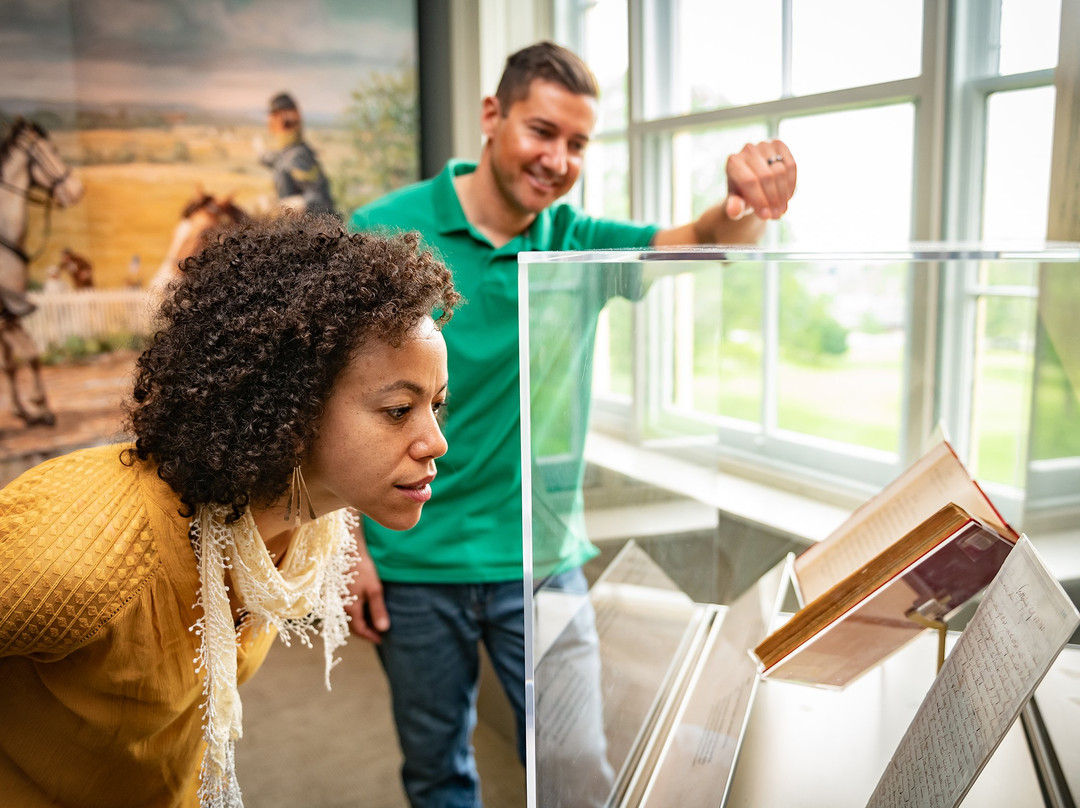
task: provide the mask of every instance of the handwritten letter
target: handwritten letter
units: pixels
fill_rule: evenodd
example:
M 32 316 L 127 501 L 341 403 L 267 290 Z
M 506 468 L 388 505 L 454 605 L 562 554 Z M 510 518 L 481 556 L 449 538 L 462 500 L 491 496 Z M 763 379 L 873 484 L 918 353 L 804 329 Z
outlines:
M 951 808 L 958 805 L 1079 623 L 1080 614 L 1042 562 L 1026 537 L 1021 538 L 1009 555 L 939 673 L 887 767 L 867 808 Z

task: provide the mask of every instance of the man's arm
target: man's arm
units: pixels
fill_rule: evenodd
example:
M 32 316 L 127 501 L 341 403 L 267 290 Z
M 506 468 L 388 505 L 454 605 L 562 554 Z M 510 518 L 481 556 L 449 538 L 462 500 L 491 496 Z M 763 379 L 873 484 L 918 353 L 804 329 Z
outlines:
M 376 644 L 381 643 L 381 634 L 390 628 L 390 621 L 383 597 L 382 584 L 374 563 L 368 553 L 363 531 L 362 520 L 359 519 L 355 534 L 359 559 L 351 571 L 353 576 L 349 589 L 356 599 L 344 605 L 346 612 L 351 617 L 350 626 L 353 633 Z
M 756 243 L 762 236 L 767 219 L 779 219 L 785 212 L 796 185 L 796 163 L 787 146 L 780 139 L 753 144 L 746 144 L 739 153 L 729 156 L 727 162 L 728 195 L 724 201 L 710 207 L 694 222 L 656 232 L 652 246 L 671 246 L 695 244 L 741 244 Z

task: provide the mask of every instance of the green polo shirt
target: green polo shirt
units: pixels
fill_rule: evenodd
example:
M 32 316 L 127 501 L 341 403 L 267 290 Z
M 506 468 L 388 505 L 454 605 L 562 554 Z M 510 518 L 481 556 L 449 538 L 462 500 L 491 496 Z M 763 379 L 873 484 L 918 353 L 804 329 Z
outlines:
M 368 549 L 384 580 L 417 583 L 481 583 L 522 578 L 522 504 L 521 499 L 517 260 L 518 252 L 644 247 L 649 244 L 659 227 L 590 217 L 570 205 L 556 204 L 541 213 L 528 230 L 498 249 L 467 221 L 453 185 L 454 176 L 475 170 L 475 164 L 451 161 L 437 177 L 400 189 L 353 212 L 351 230 L 416 231 L 453 271 L 456 287 L 466 300 L 444 331 L 448 354 L 449 400 L 444 412 L 448 453 L 437 462 L 438 474 L 418 525 L 407 532 L 390 531 L 366 519 L 364 525 Z M 606 271 L 587 274 L 572 294 L 574 327 L 563 330 L 570 358 L 585 374 L 590 367 L 597 315 L 611 295 L 640 296 L 640 276 L 627 275 L 615 263 Z M 579 565 L 596 552 L 576 526 L 550 541 L 551 569 Z M 568 448 L 578 469 L 582 466 L 580 439 Z M 581 476 L 577 470 L 562 488 L 571 493 Z M 577 392 L 588 399 L 587 382 Z M 565 366 L 552 377 L 566 375 Z

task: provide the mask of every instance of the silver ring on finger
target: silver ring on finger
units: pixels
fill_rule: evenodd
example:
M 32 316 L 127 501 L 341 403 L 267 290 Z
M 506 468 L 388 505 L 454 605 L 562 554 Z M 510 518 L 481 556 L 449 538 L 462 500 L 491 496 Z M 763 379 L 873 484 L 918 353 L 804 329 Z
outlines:
M 766 163 L 771 166 L 772 164 L 777 163 L 783 162 L 783 157 L 781 154 L 777 154 L 766 159 Z

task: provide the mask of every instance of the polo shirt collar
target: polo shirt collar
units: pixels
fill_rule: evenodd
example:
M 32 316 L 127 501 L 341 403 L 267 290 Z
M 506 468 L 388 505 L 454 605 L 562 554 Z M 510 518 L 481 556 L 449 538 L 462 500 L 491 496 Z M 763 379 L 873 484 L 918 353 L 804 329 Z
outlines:
M 454 186 L 454 178 L 459 175 L 470 173 L 476 170 L 477 163 L 458 160 L 450 160 L 434 181 L 433 191 L 437 229 L 440 234 L 471 230 Z
M 478 163 L 454 159 L 448 161 L 444 168 L 435 179 L 433 189 L 436 223 L 440 235 L 456 232 L 468 232 L 478 239 L 487 243 L 487 239 L 470 225 L 465 215 L 454 185 L 454 178 L 475 171 Z M 535 239 L 543 240 L 544 236 L 550 228 L 550 210 L 545 208 L 537 217 L 527 230 L 514 238 L 504 246 L 495 250 L 496 254 L 513 253 L 532 250 Z

